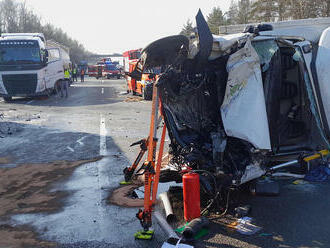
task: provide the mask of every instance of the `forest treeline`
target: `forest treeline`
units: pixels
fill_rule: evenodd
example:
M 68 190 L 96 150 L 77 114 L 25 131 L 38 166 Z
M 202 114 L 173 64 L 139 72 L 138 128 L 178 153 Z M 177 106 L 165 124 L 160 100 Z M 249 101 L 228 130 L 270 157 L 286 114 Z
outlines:
M 70 57 L 73 62 L 77 63 L 82 60 L 85 60 L 91 53 L 86 50 L 83 45 L 76 40 L 72 38 L 60 28 L 58 28 L 49 23 L 45 24 L 42 24 L 41 17 L 36 14 L 32 10 L 28 8 L 25 2 L 19 2 L 15 0 L 0 0 L 0 33 L 4 33 L 6 32 L 13 33 L 17 32 L 32 33 L 43 33 L 48 40 L 53 40 L 62 44 L 70 49 Z
M 209 15 L 207 15 L 207 21 L 213 34 L 219 34 L 219 26 L 226 25 L 240 24 L 264 22 L 270 22 L 288 20 L 302 19 L 309 18 L 326 17 L 330 16 L 330 0 L 232 0 L 228 12 L 221 11 L 221 7 L 214 7 Z M 189 19 L 182 29 L 181 34 L 189 35 L 193 30 L 193 25 L 191 20 Z

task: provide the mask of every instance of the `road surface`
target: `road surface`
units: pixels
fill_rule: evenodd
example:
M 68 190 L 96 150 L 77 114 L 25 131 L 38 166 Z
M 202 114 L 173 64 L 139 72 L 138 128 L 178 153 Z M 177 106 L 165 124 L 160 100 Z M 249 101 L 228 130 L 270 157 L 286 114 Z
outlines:
M 0 157 L 12 157 L 12 162 L 0 166 L 5 167 L 14 167 L 26 163 L 40 163 L 64 160 L 74 161 L 96 157 L 100 155 L 105 156 L 101 160 L 78 167 L 68 179 L 53 184 L 51 190 L 55 191 L 59 190 L 71 193 L 63 201 L 63 209 L 54 213 L 42 213 L 14 215 L 11 220 L 11 224 L 29 224 L 38 232 L 40 238 L 57 242 L 60 247 L 159 247 L 167 237 L 155 221 L 156 234 L 154 241 L 134 241 L 133 233 L 141 228 L 135 216 L 137 208 L 125 208 L 107 204 L 106 198 L 123 178 L 122 170 L 134 160 L 139 147 L 128 147 L 131 143 L 146 137 L 148 133 L 151 106 L 150 102 L 126 95 L 125 80 L 103 80 L 87 79 L 85 83 L 76 83 L 70 86 L 68 99 L 52 96 L 46 99 L 19 99 L 9 103 L 0 102 L 0 113 L 4 114 L 1 128 L 10 133 L 1 138 Z M 262 229 L 258 234 L 247 236 L 229 230 L 219 222 L 215 222 L 211 225 L 210 234 L 198 242 L 198 247 L 217 247 L 226 248 L 247 247 L 251 248 L 260 247 L 330 247 L 330 234 L 329 229 L 330 183 L 294 185 L 291 180 L 282 182 L 280 197 L 248 197 L 247 203 L 252 205 L 251 215 Z
M 139 97 L 127 98 L 124 80 L 102 80 L 88 79 L 83 83 L 78 82 L 72 85 L 69 90 L 69 95 L 68 99 L 55 96 L 45 99 L 16 99 L 10 103 L 0 102 L 0 110 L 4 115 L 2 127 L 10 127 L 13 134 L 1 139 L 3 145 L 0 148 L 0 156 L 11 157 L 13 162 L 5 166 L 10 167 L 25 163 L 41 163 L 64 160 L 74 161 L 96 157 L 100 155 L 105 157 L 94 163 L 85 164 L 76 169 L 69 180 L 57 183 L 52 186 L 53 191 L 65 191 L 71 194 L 65 199 L 63 211 L 49 214 L 42 213 L 19 215 L 11 217 L 15 224 L 31 224 L 39 234 L 40 238 L 57 242 L 64 247 L 151 247 L 157 247 L 164 238 L 162 230 L 155 224 L 156 233 L 154 241 L 146 242 L 134 241 L 134 233 L 142 228 L 135 216 L 137 208 L 125 208 L 106 204 L 106 199 L 111 191 L 118 186 L 123 177 L 122 170 L 133 161 L 138 151 L 138 146 L 130 149 L 130 144 L 148 136 L 150 112 L 151 107 L 150 102 L 142 101 Z

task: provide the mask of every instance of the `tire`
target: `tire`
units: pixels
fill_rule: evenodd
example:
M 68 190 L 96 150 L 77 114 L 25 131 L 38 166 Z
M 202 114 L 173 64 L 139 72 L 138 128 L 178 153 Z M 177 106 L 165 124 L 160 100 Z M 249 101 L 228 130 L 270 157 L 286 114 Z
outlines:
M 144 100 L 152 100 L 152 86 L 148 85 L 150 86 L 146 85 L 148 86 L 143 87 L 143 96 Z
M 117 79 L 120 79 L 120 75 L 119 76 L 118 74 Z
M 12 101 L 12 97 L 3 97 L 4 101 L 7 102 L 11 102 Z

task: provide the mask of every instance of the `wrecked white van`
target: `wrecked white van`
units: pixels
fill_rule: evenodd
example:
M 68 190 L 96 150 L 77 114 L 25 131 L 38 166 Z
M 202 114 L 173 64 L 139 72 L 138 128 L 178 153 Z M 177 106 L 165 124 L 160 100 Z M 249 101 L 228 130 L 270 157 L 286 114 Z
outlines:
M 164 38 L 154 42 L 144 49 L 136 70 L 131 76 L 139 77 L 144 70 L 156 66 L 161 66 L 163 71 L 157 82 L 162 111 L 170 139 L 170 153 L 172 157 L 171 163 L 178 173 L 183 168 L 189 168 L 193 170 L 210 172 L 215 176 L 226 176 L 231 184 L 240 185 L 265 174 L 277 165 L 289 161 L 297 162 L 307 154 L 312 154 L 321 150 L 329 150 L 330 95 L 330 72 L 328 68 L 330 61 L 330 28 L 324 30 L 310 40 L 296 35 L 282 35 L 273 31 L 263 30 L 263 26 L 248 28 L 249 32 L 225 36 L 212 36 L 200 11 L 196 18 L 198 32 L 197 39 L 190 40 L 184 36 L 179 35 Z M 202 185 L 206 185 L 201 177 Z

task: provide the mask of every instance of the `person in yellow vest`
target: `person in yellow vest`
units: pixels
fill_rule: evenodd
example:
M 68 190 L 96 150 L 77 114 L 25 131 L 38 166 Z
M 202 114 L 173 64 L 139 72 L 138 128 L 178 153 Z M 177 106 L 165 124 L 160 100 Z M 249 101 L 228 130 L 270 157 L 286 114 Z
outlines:
M 65 95 L 66 99 L 68 96 L 68 87 L 70 79 L 70 74 L 69 69 L 65 69 L 64 72 L 64 80 L 62 80 L 61 85 L 61 97 L 65 96 L 64 95 L 64 91 L 65 91 Z
M 73 67 L 72 78 L 73 83 L 74 81 L 78 81 L 77 78 L 77 67 L 75 66 Z

